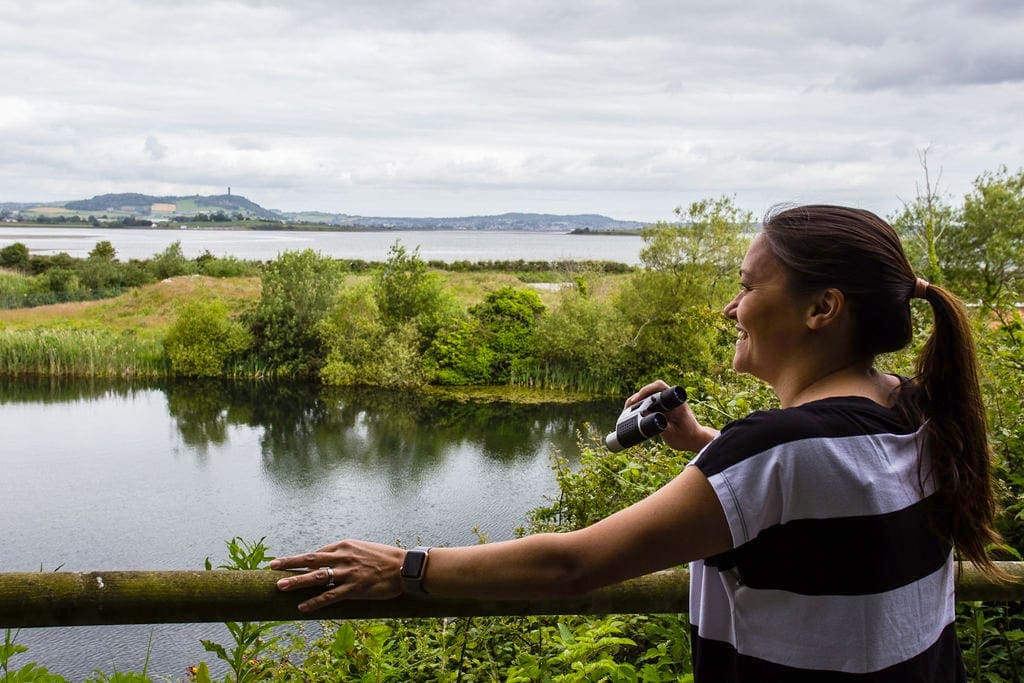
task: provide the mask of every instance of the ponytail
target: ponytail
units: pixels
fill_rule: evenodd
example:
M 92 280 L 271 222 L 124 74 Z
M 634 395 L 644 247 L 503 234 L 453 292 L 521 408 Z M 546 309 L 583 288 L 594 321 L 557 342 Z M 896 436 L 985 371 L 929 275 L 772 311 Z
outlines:
M 917 376 L 910 391 L 901 392 L 900 406 L 924 418 L 923 447 L 930 457 L 931 473 L 936 483 L 936 494 L 942 514 L 938 522 L 945 527 L 941 529 L 961 555 L 976 564 L 983 574 L 997 579 L 1001 574 L 987 552 L 989 545 L 1002 543 L 993 525 L 997 507 L 992 485 L 986 415 L 981 394 L 975 350 L 970 324 L 959 300 L 945 289 L 925 283 L 918 294 L 930 304 L 934 317 L 934 328 L 917 361 Z

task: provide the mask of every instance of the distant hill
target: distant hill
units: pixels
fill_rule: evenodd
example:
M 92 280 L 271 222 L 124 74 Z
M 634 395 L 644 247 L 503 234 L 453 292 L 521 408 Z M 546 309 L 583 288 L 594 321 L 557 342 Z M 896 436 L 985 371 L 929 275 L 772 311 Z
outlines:
M 564 215 L 525 213 L 508 213 L 497 215 L 454 217 L 377 217 L 309 212 L 283 213 L 294 222 L 314 222 L 340 226 L 412 230 L 503 230 L 569 232 L 576 230 L 609 231 L 640 230 L 645 224 L 633 221 L 622 221 L 597 214 Z
M 208 213 L 220 210 L 231 214 L 239 212 L 246 216 L 273 220 L 282 218 L 277 212 L 270 211 L 242 196 L 228 194 L 203 196 L 157 196 L 135 193 L 101 194 L 90 199 L 64 202 L 63 207 L 75 211 L 104 212 L 128 212 L 144 215 L 151 214 L 153 205 L 174 205 L 174 209 L 168 212 L 180 215 L 194 215 L 201 212 Z
M 159 196 L 136 193 L 109 193 L 87 199 L 62 202 L 33 203 L 13 202 L 0 204 L 5 213 L 19 213 L 30 217 L 44 215 L 50 217 L 62 214 L 62 209 L 73 215 L 133 216 L 147 218 L 191 217 L 201 213 L 209 215 L 221 212 L 232 218 L 239 214 L 245 218 L 297 224 L 323 225 L 353 228 L 407 230 L 504 230 L 561 232 L 584 231 L 639 231 L 645 224 L 634 221 L 623 221 L 596 214 L 562 215 L 526 213 L 510 213 L 488 216 L 442 217 L 372 217 L 311 211 L 287 212 L 264 208 L 243 196 L 231 194 L 213 195 Z

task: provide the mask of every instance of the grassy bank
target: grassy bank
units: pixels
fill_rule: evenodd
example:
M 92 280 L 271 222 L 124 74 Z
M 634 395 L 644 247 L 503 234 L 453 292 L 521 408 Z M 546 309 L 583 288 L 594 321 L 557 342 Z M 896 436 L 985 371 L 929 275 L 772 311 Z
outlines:
M 30 308 L 0 309 L 0 329 L 69 328 L 105 329 L 116 332 L 132 330 L 143 336 L 160 336 L 172 322 L 178 307 L 185 302 L 206 298 L 216 298 L 224 301 L 237 313 L 260 298 L 260 281 L 258 277 L 222 278 L 195 275 L 174 277 L 151 285 L 143 286 L 109 299 L 55 304 Z M 558 308 L 561 287 L 567 284 L 560 274 L 548 274 L 539 282 L 524 282 L 523 276 L 505 272 L 453 272 L 437 271 L 445 286 L 464 307 L 479 304 L 487 294 L 506 286 L 532 288 L 549 309 Z M 620 274 L 596 276 L 591 285 L 592 294 L 599 298 L 610 296 L 616 286 L 629 276 Z M 370 280 L 367 275 L 349 275 L 344 284 L 350 286 Z
M 183 275 L 135 288 L 113 298 L 0 310 L 0 374 L 10 376 L 163 377 L 174 374 L 167 358 L 164 341 L 170 328 L 190 303 L 214 300 L 223 302 L 234 320 L 258 305 L 261 293 L 261 280 L 257 277 L 222 278 L 199 275 Z M 467 308 L 477 305 L 490 293 L 507 286 L 534 290 L 549 310 L 557 308 L 568 274 L 553 272 L 525 275 L 506 272 L 461 272 L 433 271 L 460 307 Z M 597 297 L 609 297 L 626 274 L 599 274 L 592 277 L 592 290 Z M 263 374 L 249 359 L 225 370 L 226 376 L 251 376 Z M 373 276 L 350 274 L 343 277 L 341 289 L 350 289 L 370 282 Z M 537 279 L 541 282 L 525 283 L 523 279 Z

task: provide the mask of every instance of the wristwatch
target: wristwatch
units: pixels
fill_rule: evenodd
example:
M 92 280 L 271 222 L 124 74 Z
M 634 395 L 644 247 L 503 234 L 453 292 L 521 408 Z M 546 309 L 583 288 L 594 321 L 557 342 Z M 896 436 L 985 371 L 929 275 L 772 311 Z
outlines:
M 429 552 L 432 548 L 425 546 L 418 546 L 406 552 L 401 571 L 401 576 L 405 593 L 427 593 L 422 583 L 425 576 Z

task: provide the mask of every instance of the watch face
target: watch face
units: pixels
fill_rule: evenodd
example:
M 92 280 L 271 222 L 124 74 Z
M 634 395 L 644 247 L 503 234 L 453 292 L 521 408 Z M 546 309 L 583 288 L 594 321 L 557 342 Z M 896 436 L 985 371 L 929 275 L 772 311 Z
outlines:
M 427 556 L 424 551 L 411 550 L 406 553 L 404 562 L 401 571 L 401 576 L 411 578 L 419 578 L 422 574 L 425 561 Z

